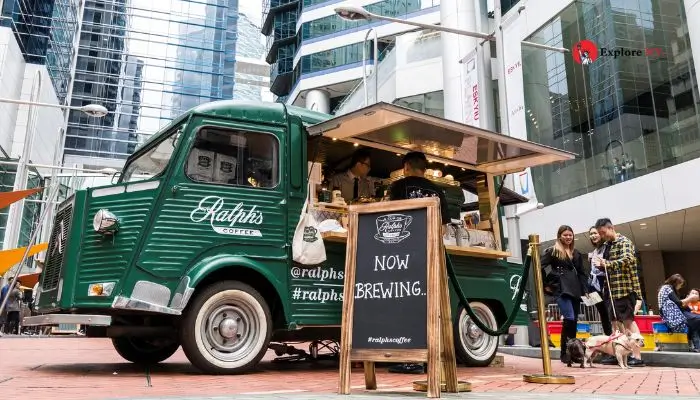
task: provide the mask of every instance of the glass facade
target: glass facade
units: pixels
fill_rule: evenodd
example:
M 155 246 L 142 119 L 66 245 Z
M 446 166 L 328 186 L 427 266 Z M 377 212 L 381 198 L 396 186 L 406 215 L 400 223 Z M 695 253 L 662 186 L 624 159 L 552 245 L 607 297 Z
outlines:
M 303 7 L 308 7 L 323 3 L 328 2 L 333 0 L 303 0 Z
M 443 91 L 438 91 L 422 94 L 396 99 L 393 103 L 397 105 L 430 115 L 442 118 L 444 117 L 444 95 Z
M 572 53 L 566 54 L 523 48 L 523 70 L 528 139 L 576 153 L 578 157 L 570 162 L 535 168 L 532 173 L 538 199 L 547 205 L 559 202 L 693 159 L 700 156 L 700 100 L 682 0 L 587 0 L 576 2 L 526 40 L 572 49 Z M 613 49 L 621 53 L 617 57 L 609 55 Z M 588 58 L 593 62 L 579 62 Z
M 42 64 L 46 65 L 58 98 L 59 102 L 63 102 L 66 96 L 70 77 L 70 66 L 74 50 L 73 42 L 78 26 L 77 22 L 79 5 L 77 0 L 5 0 L 0 15 L 7 18 L 0 19 L 0 26 L 10 27 L 15 35 L 26 62 L 34 64 Z
M 271 73 L 270 75 L 271 85 L 270 91 L 279 96 L 285 95 L 289 93 L 291 89 L 294 60 L 297 48 L 297 43 L 296 26 L 298 15 L 300 11 L 297 2 L 292 2 L 282 6 L 276 10 L 271 11 L 268 15 L 266 23 L 261 30 L 263 34 L 268 35 L 267 44 L 268 52 L 266 60 L 271 66 Z
M 346 20 L 335 14 L 322 18 L 304 23 L 301 28 L 301 40 L 303 41 L 361 27 L 371 23 L 366 20 L 352 21 Z M 434 0 L 424 1 L 420 0 L 386 0 L 367 5 L 364 8 L 368 11 L 378 15 L 399 18 L 404 17 L 408 14 L 430 7 L 439 6 L 440 0 Z
M 334 14 L 303 23 L 297 33 L 298 17 L 306 7 L 317 6 L 330 1 L 328 0 L 267 0 L 264 5 L 265 9 L 262 31 L 268 38 L 268 52 L 266 60 L 271 66 L 271 92 L 284 99 L 303 75 L 355 64 L 362 62 L 362 44 L 358 43 L 303 56 L 294 67 L 294 57 L 304 41 L 319 40 L 328 40 L 333 37 L 369 26 L 375 26 L 387 22 L 347 21 Z M 404 18 L 427 9 L 439 7 L 441 0 L 383 0 L 362 6 L 367 10 L 380 15 L 398 18 Z M 368 45 L 367 57 L 372 58 L 372 48 Z M 380 43 L 380 52 L 386 47 L 386 43 Z
M 501 13 L 504 14 L 506 13 L 517 4 L 521 1 L 519 0 L 500 0 L 501 8 Z
M 238 22 L 238 28 L 239 34 L 236 46 L 236 55 L 237 59 L 235 77 L 235 89 L 233 94 L 233 98 L 239 100 L 253 100 L 258 101 L 265 100 L 262 95 L 269 91 L 270 66 L 264 62 L 264 57 L 265 49 L 263 43 L 263 38 L 259 26 L 255 25 L 246 15 L 240 14 Z
M 86 161 L 86 165 L 100 165 L 99 159 L 125 159 L 148 137 L 181 113 L 199 104 L 233 97 L 238 14 L 238 0 L 214 0 L 198 1 L 176 0 L 122 0 L 106 1 L 86 0 L 72 102 L 73 107 L 93 103 L 102 104 L 111 112 L 103 118 L 96 119 L 79 112 L 71 112 L 66 139 L 65 155 L 95 157 L 99 160 Z
M 362 62 L 363 50 L 363 43 L 355 43 L 345 46 L 339 47 L 324 51 L 302 56 L 294 72 L 294 81 L 296 82 L 301 74 L 302 75 L 321 71 Z M 369 51 L 367 51 L 367 55 L 369 58 Z

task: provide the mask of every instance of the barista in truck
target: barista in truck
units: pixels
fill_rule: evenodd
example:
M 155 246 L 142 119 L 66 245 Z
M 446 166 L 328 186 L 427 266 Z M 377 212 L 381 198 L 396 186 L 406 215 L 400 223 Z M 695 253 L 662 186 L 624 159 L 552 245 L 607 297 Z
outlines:
M 403 166 L 404 178 L 395 181 L 389 188 L 389 200 L 400 200 L 430 197 L 439 197 L 440 201 L 441 217 L 441 222 L 444 230 L 444 225 L 450 222 L 447 200 L 444 191 L 428 179 L 424 177 L 427 167 L 428 161 L 424 153 L 420 152 L 408 152 L 403 159 Z M 425 372 L 425 365 L 421 364 L 399 364 L 389 368 L 389 372 L 400 373 L 416 373 L 421 374 Z
M 398 200 L 429 197 L 439 197 L 441 210 L 442 226 L 451 222 L 448 210 L 448 203 L 444 191 L 428 179 L 424 177 L 428 163 L 427 159 L 424 153 L 420 152 L 408 152 L 403 159 L 403 166 L 404 178 L 396 181 L 389 187 L 389 196 L 390 200 Z
M 369 176 L 371 165 L 371 154 L 369 149 L 362 148 L 354 152 L 351 158 L 350 168 L 344 172 L 336 174 L 330 180 L 331 189 L 336 187 L 340 189 L 342 197 L 348 203 L 363 197 L 375 197 L 375 183 L 379 180 Z

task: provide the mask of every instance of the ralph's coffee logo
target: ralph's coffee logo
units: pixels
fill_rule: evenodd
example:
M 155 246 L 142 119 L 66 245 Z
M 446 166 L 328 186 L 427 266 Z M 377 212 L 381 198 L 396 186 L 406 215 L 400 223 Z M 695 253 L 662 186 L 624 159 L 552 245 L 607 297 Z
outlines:
M 373 237 L 379 241 L 386 244 L 394 244 L 402 241 L 409 237 L 411 233 L 406 229 L 412 223 L 412 217 L 402 214 L 389 214 L 381 216 L 376 219 L 376 224 L 377 234 Z
M 233 170 L 233 163 L 224 161 L 220 163 L 220 170 L 223 172 L 227 173 L 231 173 Z
M 198 165 L 202 167 L 207 168 L 211 166 L 212 162 L 211 157 L 205 156 L 198 156 Z
M 310 243 L 316 242 L 317 238 L 317 232 L 318 232 L 316 228 L 311 226 L 308 226 L 304 228 L 303 237 L 303 241 Z
M 226 209 L 224 199 L 217 196 L 207 196 L 200 201 L 198 205 L 190 214 L 190 218 L 193 222 L 198 223 L 205 221 L 209 223 L 214 231 L 219 234 L 255 237 L 262 237 L 260 230 L 256 229 L 241 227 L 242 226 L 260 226 L 263 222 L 263 213 L 257 210 L 257 206 L 248 206 L 244 203 L 240 202 L 236 204 L 231 208 Z

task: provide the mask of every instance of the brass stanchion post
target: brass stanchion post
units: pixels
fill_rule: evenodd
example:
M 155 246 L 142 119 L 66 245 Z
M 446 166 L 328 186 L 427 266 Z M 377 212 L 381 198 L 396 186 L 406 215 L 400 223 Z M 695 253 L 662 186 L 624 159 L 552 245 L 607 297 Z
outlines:
M 540 261 L 539 248 L 539 235 L 531 234 L 529 237 L 529 251 L 531 255 L 531 263 L 534 274 L 534 284 L 536 297 L 539 326 L 543 368 L 543 374 L 533 374 L 523 375 L 523 380 L 528 383 L 551 384 L 574 384 L 576 379 L 572 376 L 551 374 L 551 362 L 546 321 L 544 295 L 543 280 Z

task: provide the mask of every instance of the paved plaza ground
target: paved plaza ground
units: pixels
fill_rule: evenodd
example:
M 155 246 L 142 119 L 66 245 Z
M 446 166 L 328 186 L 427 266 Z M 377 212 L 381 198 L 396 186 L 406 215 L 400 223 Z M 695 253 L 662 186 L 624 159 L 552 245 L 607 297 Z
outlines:
M 268 399 L 341 399 L 425 398 L 425 394 L 412 391 L 412 382 L 425 376 L 387 373 L 383 368 L 377 371 L 378 392 L 372 393 L 364 390 L 362 370 L 356 369 L 352 373 L 353 396 L 336 396 L 338 377 L 337 366 L 329 363 L 314 365 L 309 363 L 281 364 L 269 362 L 275 356 L 270 353 L 257 372 L 237 376 L 203 376 L 189 364 L 181 350 L 163 364 L 148 370 L 123 361 L 113 349 L 108 339 L 73 338 L 4 338 L 0 340 L 0 393 L 3 399 L 18 398 L 39 399 L 140 399 L 145 400 L 173 398 L 180 399 L 205 400 L 236 398 L 241 400 Z M 598 365 L 592 369 L 568 368 L 557 361 L 553 363 L 553 373 L 575 375 L 575 385 L 542 385 L 523 383 L 522 374 L 541 372 L 541 360 L 505 355 L 505 367 L 459 368 L 458 377 L 473 384 L 473 392 L 456 395 L 443 394 L 443 398 L 548 400 L 589 399 L 603 400 L 632 399 L 640 400 L 650 396 L 680 399 L 700 398 L 700 374 L 697 369 L 656 367 L 637 368 L 623 371 L 617 367 Z

